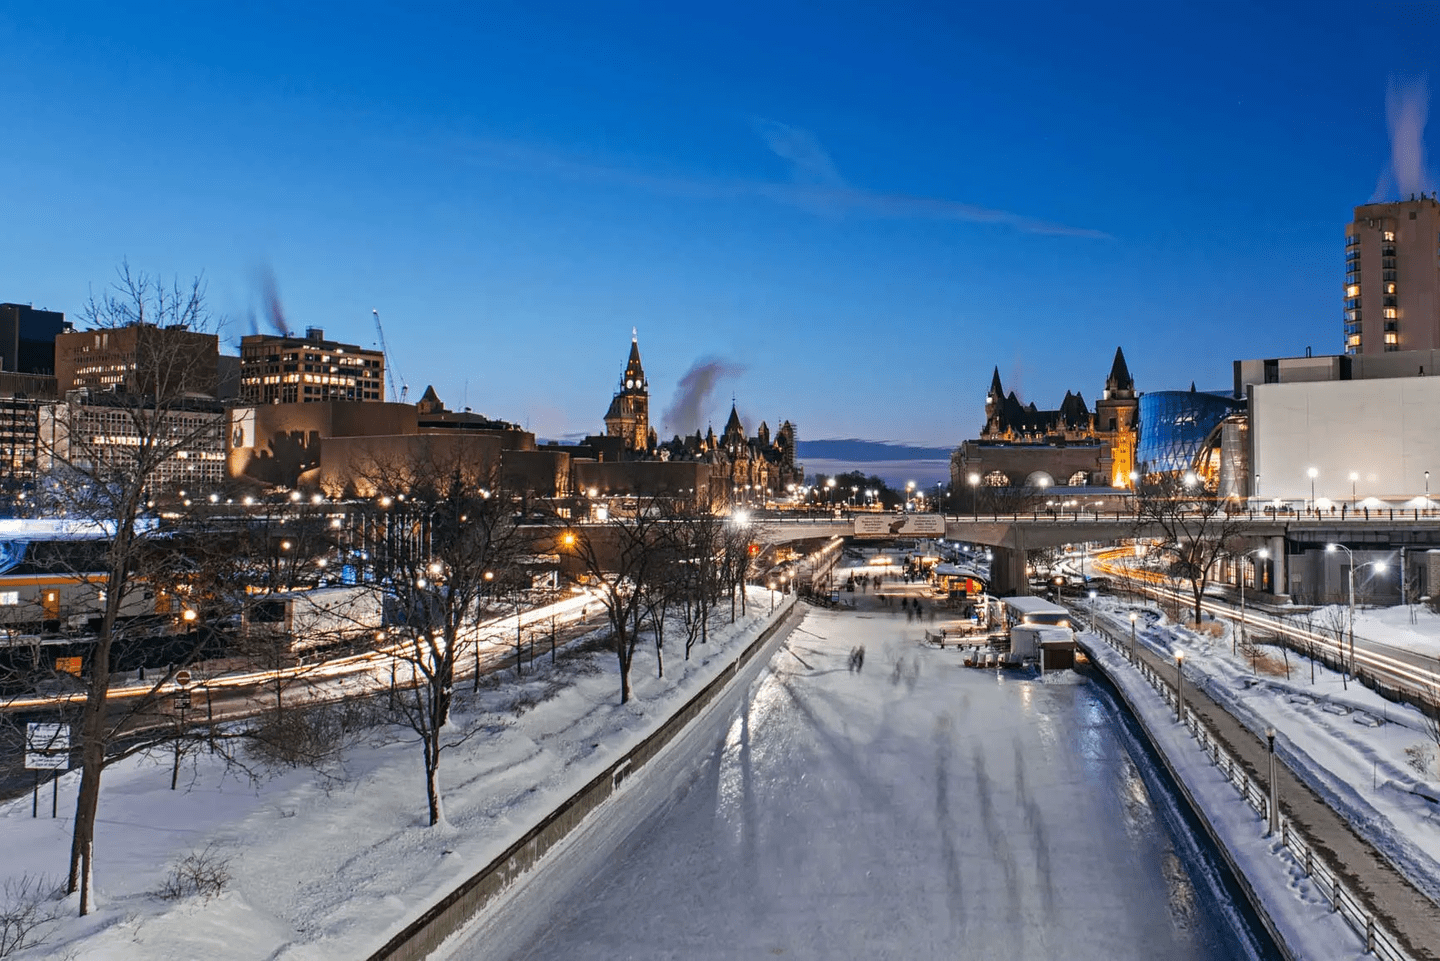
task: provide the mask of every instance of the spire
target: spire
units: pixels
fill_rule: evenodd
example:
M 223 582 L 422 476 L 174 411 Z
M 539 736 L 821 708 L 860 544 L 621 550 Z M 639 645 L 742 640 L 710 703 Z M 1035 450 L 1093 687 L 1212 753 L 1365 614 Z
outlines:
M 1004 395 L 1000 377 L 998 370 L 998 366 L 995 366 L 993 374 L 989 394 L 998 400 L 1003 399 Z
M 638 347 L 638 336 L 634 328 L 632 328 L 632 344 L 630 350 L 625 372 L 622 378 L 622 389 L 626 391 L 644 391 L 648 386 L 645 377 Z
M 1111 371 L 1106 383 L 1106 390 L 1112 394 L 1122 391 L 1134 391 L 1133 379 L 1130 374 L 1121 348 L 1117 347 Z
M 728 435 L 733 432 L 743 436 L 744 429 L 740 419 L 734 402 L 732 400 L 732 408 L 724 429 L 724 433 Z

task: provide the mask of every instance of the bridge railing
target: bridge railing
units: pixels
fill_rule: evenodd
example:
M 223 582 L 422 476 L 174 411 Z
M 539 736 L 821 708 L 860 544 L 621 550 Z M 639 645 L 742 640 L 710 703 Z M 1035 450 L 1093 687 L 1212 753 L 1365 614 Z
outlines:
M 1310 840 L 1284 815 L 1282 807 L 1279 818 L 1282 849 L 1290 851 L 1334 911 L 1339 913 L 1365 944 L 1366 951 L 1385 961 L 1414 961 L 1411 955 L 1401 948 L 1395 935 L 1371 913 Z M 1252 777 L 1242 763 L 1225 748 L 1201 717 L 1188 706 L 1183 707 L 1184 725 L 1201 749 L 1264 822 L 1270 819 L 1268 786 Z M 1093 632 L 1124 656 L 1173 711 L 1176 706 L 1177 688 L 1136 655 L 1127 640 L 1118 639 L 1109 625 L 1102 622 L 1092 625 Z

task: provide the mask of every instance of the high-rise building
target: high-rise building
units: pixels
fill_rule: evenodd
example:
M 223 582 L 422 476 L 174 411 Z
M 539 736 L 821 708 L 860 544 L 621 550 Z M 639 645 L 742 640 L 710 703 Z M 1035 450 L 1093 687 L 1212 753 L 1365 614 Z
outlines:
M 648 420 L 648 383 L 645 377 L 638 348 L 638 336 L 632 333 L 632 344 L 626 368 L 621 380 L 619 391 L 615 394 L 604 418 L 607 436 L 621 438 L 625 449 L 632 451 L 647 451 L 655 445 L 656 438 Z
M 303 338 L 277 335 L 250 335 L 241 338 L 240 401 L 246 404 L 299 403 L 330 401 L 384 401 L 384 356 L 381 351 L 325 340 L 323 329 L 310 327 Z
M 1353 222 L 1346 227 L 1346 269 L 1343 289 L 1345 352 L 1351 354 L 1435 349 L 1440 346 L 1440 204 L 1434 196 L 1355 207 Z

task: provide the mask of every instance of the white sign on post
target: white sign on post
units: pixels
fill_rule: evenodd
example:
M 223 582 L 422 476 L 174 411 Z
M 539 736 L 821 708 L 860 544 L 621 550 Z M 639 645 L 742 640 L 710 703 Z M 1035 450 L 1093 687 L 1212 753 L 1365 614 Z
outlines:
M 27 723 L 25 758 L 25 768 L 32 770 L 65 770 L 69 769 L 70 727 L 67 723 Z

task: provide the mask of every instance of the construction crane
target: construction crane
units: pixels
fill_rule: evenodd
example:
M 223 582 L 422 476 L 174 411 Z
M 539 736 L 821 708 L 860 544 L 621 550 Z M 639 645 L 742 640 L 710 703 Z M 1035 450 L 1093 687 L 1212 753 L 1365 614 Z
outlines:
M 397 396 L 396 389 L 396 375 L 395 366 L 387 346 L 378 309 L 372 310 L 380 348 L 385 362 L 389 391 L 392 398 L 398 397 L 398 403 L 404 403 L 408 394 L 408 384 L 400 376 L 401 386 Z

